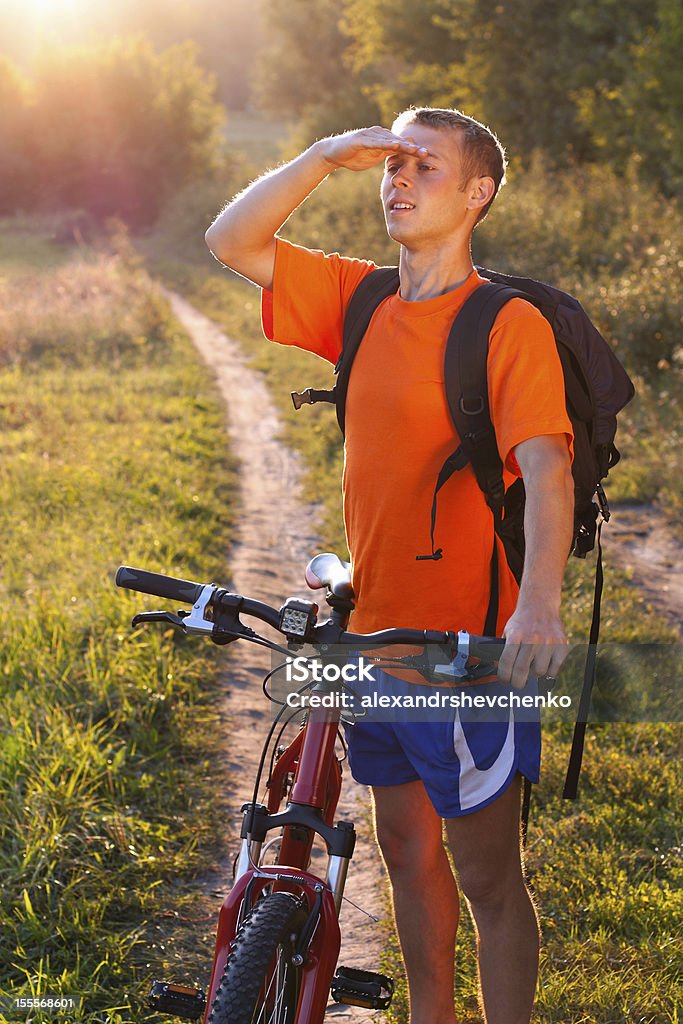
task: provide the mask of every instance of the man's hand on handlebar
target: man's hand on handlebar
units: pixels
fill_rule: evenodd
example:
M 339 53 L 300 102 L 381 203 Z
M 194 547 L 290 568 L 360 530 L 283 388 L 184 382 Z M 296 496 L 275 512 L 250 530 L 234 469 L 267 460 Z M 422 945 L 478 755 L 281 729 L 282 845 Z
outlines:
M 499 660 L 498 677 L 501 682 L 508 683 L 515 688 L 523 688 L 530 675 L 555 680 L 569 652 L 568 641 L 558 613 L 540 604 L 524 605 L 520 603 L 503 630 L 506 646 Z

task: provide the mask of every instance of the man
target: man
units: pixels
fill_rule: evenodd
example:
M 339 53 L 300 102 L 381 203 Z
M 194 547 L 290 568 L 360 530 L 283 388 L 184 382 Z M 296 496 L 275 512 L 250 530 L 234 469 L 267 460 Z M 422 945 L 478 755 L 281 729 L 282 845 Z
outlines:
M 296 247 L 276 234 L 292 212 L 330 174 L 341 168 L 360 171 L 386 161 L 381 193 L 388 233 L 400 246 L 400 290 L 377 309 L 355 361 L 347 401 L 344 482 L 344 512 L 357 601 L 351 628 L 360 633 L 391 626 L 482 631 L 489 597 L 493 520 L 470 468 L 454 474 L 439 494 L 438 522 L 442 559 L 415 560 L 428 546 L 431 499 L 437 474 L 455 442 L 444 396 L 443 359 L 447 335 L 457 310 L 482 281 L 473 268 L 470 243 L 474 227 L 487 213 L 505 176 L 502 146 L 487 128 L 457 111 L 422 108 L 404 112 L 390 130 L 377 126 L 319 140 L 294 160 L 256 181 L 228 205 L 205 234 L 209 247 L 222 262 L 263 288 L 263 331 L 274 341 L 302 346 L 336 363 L 341 347 L 343 313 L 356 286 L 374 264 Z M 411 1024 L 453 1024 L 454 945 L 458 919 L 458 893 L 442 839 L 443 819 L 459 879 L 476 924 L 482 1006 L 487 1024 L 529 1024 L 535 990 L 539 941 L 537 917 L 524 881 L 519 842 L 520 775 L 537 782 L 541 747 L 536 728 L 519 722 L 470 735 L 457 717 L 436 735 L 411 723 L 355 725 L 350 731 L 349 757 L 355 779 L 372 786 L 378 840 L 392 881 L 395 914 L 411 992 Z M 520 473 L 526 485 L 526 560 L 519 593 L 499 545 L 499 631 L 507 640 L 498 678 L 520 688 L 531 674 L 555 676 L 565 655 L 566 637 L 559 617 L 561 583 L 572 534 L 571 426 L 565 410 L 562 374 L 550 328 L 533 306 L 515 298 L 501 310 L 490 336 L 488 367 L 490 405 L 507 486 Z

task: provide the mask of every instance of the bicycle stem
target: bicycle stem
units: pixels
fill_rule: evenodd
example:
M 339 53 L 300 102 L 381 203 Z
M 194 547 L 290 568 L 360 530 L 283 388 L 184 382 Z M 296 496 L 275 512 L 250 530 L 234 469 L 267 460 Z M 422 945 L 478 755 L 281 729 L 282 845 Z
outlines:
M 311 708 L 306 728 L 306 741 L 303 746 L 295 783 L 292 789 L 290 800 L 295 803 L 308 805 L 322 809 L 325 801 L 324 788 L 327 780 L 324 775 L 323 768 L 333 756 L 340 716 L 339 709 Z M 324 687 L 317 686 L 311 691 L 324 690 Z

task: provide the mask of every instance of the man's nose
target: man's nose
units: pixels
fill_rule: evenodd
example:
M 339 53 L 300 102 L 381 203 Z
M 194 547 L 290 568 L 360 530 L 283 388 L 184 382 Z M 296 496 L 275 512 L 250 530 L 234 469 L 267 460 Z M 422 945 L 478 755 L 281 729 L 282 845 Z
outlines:
M 401 165 L 391 176 L 391 182 L 393 186 L 400 186 L 405 187 L 412 184 L 412 177 L 410 171 L 405 165 Z

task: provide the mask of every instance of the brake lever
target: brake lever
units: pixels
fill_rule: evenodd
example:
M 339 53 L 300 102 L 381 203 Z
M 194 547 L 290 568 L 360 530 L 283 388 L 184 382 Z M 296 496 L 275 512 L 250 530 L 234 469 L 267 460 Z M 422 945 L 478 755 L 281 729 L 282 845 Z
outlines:
M 176 614 L 165 611 L 158 611 L 138 613 L 132 620 L 133 626 L 142 622 L 151 621 L 166 622 L 188 634 L 195 634 L 207 635 L 213 639 L 215 635 L 225 631 L 215 629 L 212 605 L 214 594 L 218 589 L 214 583 L 203 586 L 200 595 L 190 611 L 180 611 Z M 222 638 L 219 642 L 226 642 Z
M 442 645 L 427 645 L 420 655 L 409 656 L 400 660 L 409 667 L 413 667 L 423 675 L 429 682 L 433 681 L 457 684 L 471 682 L 497 675 L 497 665 L 493 662 L 481 662 L 475 665 L 469 665 L 469 634 L 465 631 L 461 631 L 454 638 L 457 642 L 455 648 L 449 648 Z
M 136 614 L 133 618 L 131 624 L 133 628 L 141 623 L 148 622 L 165 622 L 169 623 L 176 628 L 186 631 L 184 620 L 190 613 L 186 611 L 181 611 L 176 614 L 165 611 L 155 611 L 151 612 L 145 612 Z

